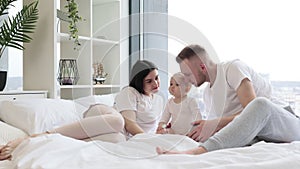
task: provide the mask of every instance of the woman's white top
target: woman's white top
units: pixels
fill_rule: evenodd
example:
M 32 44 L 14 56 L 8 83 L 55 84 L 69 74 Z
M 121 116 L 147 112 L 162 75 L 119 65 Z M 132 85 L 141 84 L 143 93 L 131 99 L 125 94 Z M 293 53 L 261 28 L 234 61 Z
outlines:
M 114 108 L 119 112 L 121 112 L 127 110 L 131 110 L 136 112 L 136 121 L 139 126 L 143 129 L 145 133 L 155 133 L 162 113 L 164 104 L 163 99 L 160 95 L 154 94 L 152 96 L 148 96 L 140 93 L 135 89 L 132 87 L 125 87 L 127 88 L 123 88 L 116 96 L 115 99 Z
M 179 103 L 174 103 L 174 98 L 170 98 L 167 103 L 161 119 L 160 122 L 169 123 L 171 123 L 171 127 L 173 130 L 175 134 L 180 134 L 185 135 L 192 129 L 193 125 L 191 125 L 191 123 L 202 118 L 199 106 L 195 98 L 189 97 L 187 97 Z
M 214 84 L 210 87 L 209 85 L 205 88 L 204 93 L 204 101 L 206 109 L 206 114 L 209 120 L 211 119 L 223 116 L 229 116 L 242 111 L 243 108 L 237 96 L 237 90 L 241 83 L 245 78 L 249 79 L 252 83 L 257 97 L 258 96 L 265 97 L 271 99 L 272 93 L 272 88 L 270 83 L 251 68 L 241 61 L 239 60 L 232 60 L 234 61 L 225 62 L 217 64 L 217 73 L 216 78 Z

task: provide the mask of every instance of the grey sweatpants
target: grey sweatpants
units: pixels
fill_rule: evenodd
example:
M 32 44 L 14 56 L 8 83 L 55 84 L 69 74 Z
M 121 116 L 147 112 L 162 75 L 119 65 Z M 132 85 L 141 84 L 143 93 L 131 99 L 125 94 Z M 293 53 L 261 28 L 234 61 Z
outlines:
M 242 112 L 235 119 L 222 129 L 211 137 L 205 142 L 200 144 L 209 151 L 218 150 L 218 149 L 238 147 L 244 146 L 250 143 L 253 139 L 257 137 L 264 140 L 268 141 L 281 142 L 289 142 L 293 141 L 300 140 L 300 119 L 291 113 L 281 107 L 276 105 L 266 98 L 258 97 L 248 104 Z

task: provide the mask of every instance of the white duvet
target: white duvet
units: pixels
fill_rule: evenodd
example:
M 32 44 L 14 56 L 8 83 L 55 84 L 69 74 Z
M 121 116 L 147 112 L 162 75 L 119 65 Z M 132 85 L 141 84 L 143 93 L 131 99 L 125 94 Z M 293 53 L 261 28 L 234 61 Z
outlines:
M 24 142 L 14 151 L 12 161 L 0 163 L 0 168 L 37 169 L 45 168 L 46 169 L 80 169 L 84 168 L 89 169 L 135 169 L 169 169 L 182 168 L 187 169 L 202 168 L 221 169 L 225 168 L 236 169 L 244 168 L 263 169 L 269 168 L 276 169 L 288 168 L 289 169 L 296 169 L 300 168 L 300 142 L 280 144 L 260 142 L 250 147 L 226 149 L 207 153 L 200 155 L 157 155 L 154 148 L 159 145 L 168 149 L 173 149 L 180 150 L 195 147 L 199 145 L 188 137 L 176 135 L 157 135 L 141 134 L 134 137 L 128 141 L 117 144 L 99 141 L 85 142 L 62 136 L 58 134 L 56 134 L 34 138 Z

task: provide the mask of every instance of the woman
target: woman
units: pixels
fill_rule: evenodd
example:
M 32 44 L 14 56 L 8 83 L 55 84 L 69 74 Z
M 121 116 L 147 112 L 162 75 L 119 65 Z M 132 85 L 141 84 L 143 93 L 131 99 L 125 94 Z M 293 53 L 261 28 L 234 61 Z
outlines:
M 114 106 L 118 111 L 111 107 L 102 104 L 92 105 L 84 114 L 84 118 L 80 121 L 59 127 L 52 131 L 47 131 L 43 133 L 35 134 L 24 138 L 20 138 L 9 142 L 6 145 L 0 146 L 0 160 L 10 159 L 12 151 L 23 141 L 30 138 L 47 134 L 59 133 L 59 134 L 76 139 L 83 140 L 92 140 L 96 138 L 103 140 L 103 136 L 110 134 L 123 132 L 124 128 L 124 118 L 125 120 L 125 129 L 129 136 L 145 132 L 155 132 L 156 127 L 161 114 L 163 104 L 161 96 L 155 94 L 159 89 L 159 80 L 157 67 L 152 63 L 148 61 L 139 61 L 132 67 L 130 78 L 130 85 L 122 90 L 116 97 L 115 104 Z M 113 142 L 125 141 L 124 136 L 116 135 Z
M 137 61 L 133 67 L 130 76 L 130 82 L 129 86 L 124 88 L 116 97 L 114 106 L 117 111 L 121 113 L 125 120 L 125 132 L 127 137 L 130 137 L 136 134 L 143 133 L 155 133 L 158 123 L 162 113 L 163 107 L 163 101 L 162 97 L 156 94 L 159 90 L 160 85 L 160 81 L 158 73 L 158 68 L 152 63 L 143 59 L 142 61 Z

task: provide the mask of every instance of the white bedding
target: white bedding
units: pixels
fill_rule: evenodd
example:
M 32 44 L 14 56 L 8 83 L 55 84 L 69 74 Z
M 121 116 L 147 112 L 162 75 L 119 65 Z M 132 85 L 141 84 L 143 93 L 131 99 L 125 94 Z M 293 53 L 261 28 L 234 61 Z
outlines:
M 27 136 L 27 134 L 23 131 L 20 129 L 16 128 L 1 121 L 0 122 L 0 145 L 4 145 L 5 144 L 9 141 L 17 138 Z
M 71 168 L 74 169 L 84 168 L 91 169 L 95 168 L 112 169 L 131 169 L 135 168 L 142 169 L 171 169 L 180 168 L 189 169 L 200 168 L 221 169 L 225 168 L 236 169 L 244 168 L 263 169 L 269 168 L 276 169 L 280 169 L 284 168 L 293 169 L 300 168 L 300 142 L 280 144 L 260 142 L 250 147 L 226 149 L 207 153 L 200 155 L 156 155 L 155 151 L 155 147 L 159 145 L 166 148 L 173 148 L 178 150 L 190 148 L 197 146 L 196 142 L 184 136 L 174 135 L 157 135 L 141 134 L 134 137 L 129 141 L 116 144 L 101 141 L 85 142 L 65 137 L 57 134 L 34 138 L 23 143 L 13 152 L 13 160 L 4 165 L 14 168 L 25 169 L 49 168 L 58 169 L 62 168 L 67 169 Z

